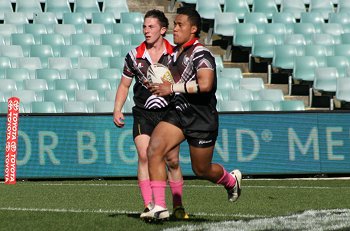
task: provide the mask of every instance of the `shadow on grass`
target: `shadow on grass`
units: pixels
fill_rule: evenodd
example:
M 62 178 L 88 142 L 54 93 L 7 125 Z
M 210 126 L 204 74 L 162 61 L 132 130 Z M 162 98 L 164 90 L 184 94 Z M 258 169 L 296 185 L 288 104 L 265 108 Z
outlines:
M 169 220 L 161 221 L 149 221 L 151 222 L 145 221 L 145 223 L 155 223 L 172 222 L 192 222 L 190 223 L 197 222 L 206 222 L 213 221 L 208 219 L 197 217 L 196 216 L 190 214 L 190 218 L 188 219 L 177 219 L 172 216 L 170 216 Z M 131 213 L 129 214 L 109 214 L 108 217 L 112 218 L 119 217 L 128 216 L 126 217 L 140 220 L 140 214 Z

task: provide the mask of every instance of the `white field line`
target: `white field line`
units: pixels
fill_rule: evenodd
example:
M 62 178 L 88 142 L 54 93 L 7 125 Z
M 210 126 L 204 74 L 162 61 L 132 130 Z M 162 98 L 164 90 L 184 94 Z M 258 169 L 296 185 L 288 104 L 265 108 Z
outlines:
M 98 183 L 100 184 L 92 183 L 60 183 L 51 183 L 31 182 L 19 182 L 16 184 L 21 185 L 27 185 L 48 186 L 75 186 L 75 187 L 79 186 L 84 187 L 84 186 L 93 187 L 91 186 L 98 187 L 138 187 L 138 185 L 136 184 L 116 184 Z M 263 188 L 284 189 L 333 189 L 337 188 L 346 189 L 350 189 L 350 186 L 336 186 L 332 187 L 326 186 L 262 186 L 264 185 L 256 186 L 251 185 L 249 186 L 243 186 L 245 185 L 241 186 L 244 188 Z M 186 185 L 186 183 L 185 182 L 184 187 L 185 188 L 220 188 L 223 186 L 212 184 L 214 185 Z M 1 184 L 5 184 L 2 181 Z
M 162 231 L 199 231 L 203 230 L 210 231 L 214 231 L 218 230 L 223 231 L 243 231 L 276 230 L 293 230 L 297 231 L 302 230 L 315 231 L 338 230 L 350 230 L 350 209 L 335 209 L 333 210 L 309 210 L 302 213 L 288 216 L 283 216 L 245 220 L 228 221 L 213 223 L 201 223 L 197 225 L 183 225 L 183 226 L 165 229 Z
M 64 209 L 50 208 L 31 208 L 11 207 L 0 207 L 0 211 L 11 211 L 32 212 L 43 212 L 64 213 L 87 213 L 108 214 L 140 214 L 140 211 L 136 211 L 116 210 L 94 209 L 68 209 L 62 208 Z M 218 217 L 225 217 L 230 218 L 234 217 L 245 218 L 261 218 L 266 217 L 260 215 L 232 214 L 210 213 L 191 213 L 191 215 L 197 216 Z

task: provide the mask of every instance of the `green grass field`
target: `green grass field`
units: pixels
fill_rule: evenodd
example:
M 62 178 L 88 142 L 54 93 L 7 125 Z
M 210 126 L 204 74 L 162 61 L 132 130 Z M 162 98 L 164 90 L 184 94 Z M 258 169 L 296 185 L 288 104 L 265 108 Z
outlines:
M 244 180 L 242 195 L 237 203 L 228 203 L 225 189 L 205 181 L 197 180 L 186 180 L 184 190 L 184 204 L 192 219 L 185 221 L 179 221 L 171 220 L 158 224 L 145 223 L 139 219 L 139 214 L 143 208 L 136 180 L 94 180 L 72 181 L 29 181 L 19 182 L 15 185 L 8 185 L 0 184 L 0 195 L 1 199 L 0 212 L 0 230 L 161 230 L 320 230 L 350 230 L 350 180 L 343 179 L 311 180 L 292 179 L 294 180 Z M 171 211 L 170 193 L 168 189 L 168 207 Z

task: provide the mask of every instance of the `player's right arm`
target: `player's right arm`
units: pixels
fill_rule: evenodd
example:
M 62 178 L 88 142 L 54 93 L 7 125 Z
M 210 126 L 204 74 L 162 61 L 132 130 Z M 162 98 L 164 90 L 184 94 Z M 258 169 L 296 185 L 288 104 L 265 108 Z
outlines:
M 124 125 L 124 116 L 122 112 L 121 111 L 126 100 L 130 86 L 131 86 L 132 80 L 133 79 L 129 78 L 122 76 L 124 77 L 122 77 L 117 90 L 115 100 L 113 114 L 113 120 L 116 126 L 121 127 L 125 126 Z

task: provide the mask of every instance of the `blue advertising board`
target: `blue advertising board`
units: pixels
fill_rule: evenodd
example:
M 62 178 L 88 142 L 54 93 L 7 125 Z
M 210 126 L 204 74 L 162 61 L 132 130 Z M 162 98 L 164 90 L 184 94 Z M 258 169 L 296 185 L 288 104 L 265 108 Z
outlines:
M 275 113 L 242 113 L 220 114 L 219 136 L 215 148 L 213 161 L 221 164 L 228 169 L 238 168 L 245 174 L 298 174 L 321 173 L 350 173 L 350 113 L 314 112 Z M 22 115 L 19 119 L 19 127 L 17 169 L 17 178 L 69 178 L 102 177 L 137 176 L 137 153 L 132 138 L 132 116 L 127 114 L 125 128 L 117 128 L 113 123 L 111 115 Z M 180 152 L 181 166 L 185 176 L 193 176 L 187 142 L 182 142 Z M 0 127 L 2 131 L 0 147 L 5 154 L 6 124 L 6 116 L 0 116 Z M 0 172 L 4 172 L 4 153 L 0 158 Z

